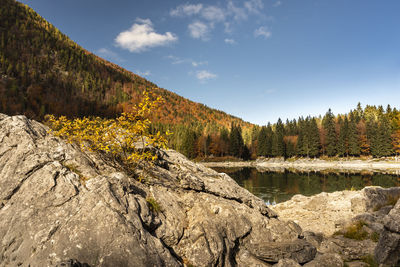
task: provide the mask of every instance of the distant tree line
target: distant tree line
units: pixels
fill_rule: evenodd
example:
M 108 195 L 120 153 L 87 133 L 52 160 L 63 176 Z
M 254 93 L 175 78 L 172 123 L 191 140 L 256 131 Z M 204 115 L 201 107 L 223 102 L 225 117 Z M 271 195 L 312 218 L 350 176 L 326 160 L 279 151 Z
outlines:
M 364 156 L 383 157 L 396 155 L 400 153 L 400 112 L 395 108 L 389 106 L 385 109 L 381 106 L 367 106 L 363 109 L 359 103 L 357 108 L 345 114 L 334 115 L 330 109 L 324 116 L 314 117 L 302 117 L 283 123 L 280 118 L 274 125 L 269 123 L 265 126 L 256 126 L 243 128 L 239 125 L 232 124 L 230 129 L 216 126 L 205 128 L 198 125 L 163 126 L 175 133 L 170 139 L 171 146 L 191 158 L 199 158 L 212 156 L 219 157 L 230 156 L 245 159 L 260 157 L 319 157 L 323 156 L 332 157 L 355 157 Z
M 272 157 L 292 157 L 296 156 L 305 157 L 316 157 L 325 156 L 332 157 L 365 156 L 382 157 L 395 155 L 400 152 L 400 130 L 399 132 L 400 113 L 396 108 L 392 109 L 389 104 L 385 111 L 382 106 L 366 106 L 364 110 L 359 103 L 357 108 L 351 111 L 347 114 L 334 116 L 330 109 L 323 117 L 301 117 L 297 120 L 287 121 L 284 125 L 280 119 L 276 124 L 264 126 L 258 131 L 258 136 L 256 140 L 257 156 Z M 251 146 L 256 146 L 253 142 Z
M 260 129 L 256 140 L 257 152 L 257 156 L 272 157 L 291 157 L 295 156 L 306 157 L 316 157 L 325 156 L 332 157 L 365 156 L 382 157 L 394 155 L 400 153 L 399 111 L 388 106 L 385 111 L 382 106 L 366 106 L 364 110 L 359 103 L 357 108 L 344 115 L 339 115 L 335 117 L 330 109 L 323 117 L 301 117 L 297 120 L 288 121 L 284 125 L 280 119 L 276 124 L 264 126 Z

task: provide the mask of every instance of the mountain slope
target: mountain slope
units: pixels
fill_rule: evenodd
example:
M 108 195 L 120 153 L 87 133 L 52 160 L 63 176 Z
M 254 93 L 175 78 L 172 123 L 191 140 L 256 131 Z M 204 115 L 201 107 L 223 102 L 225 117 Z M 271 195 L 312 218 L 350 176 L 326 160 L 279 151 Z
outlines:
M 150 89 L 165 99 L 165 103 L 154 116 L 155 121 L 163 123 L 182 124 L 191 124 L 196 123 L 205 124 L 212 123 L 219 127 L 223 126 L 228 127 L 233 123 L 244 126 L 252 125 L 240 119 L 222 112 L 191 101 L 164 89 L 156 88 L 156 85 L 139 76 L 96 56 L 79 46 L 29 7 L 14 0 L 0 0 L 0 65 L 0 111 L 9 114 L 26 114 L 29 118 L 41 119 L 45 114 L 50 113 L 59 115 L 78 116 L 89 115 L 112 116 L 122 111 L 129 111 L 132 103 L 136 103 L 143 90 Z

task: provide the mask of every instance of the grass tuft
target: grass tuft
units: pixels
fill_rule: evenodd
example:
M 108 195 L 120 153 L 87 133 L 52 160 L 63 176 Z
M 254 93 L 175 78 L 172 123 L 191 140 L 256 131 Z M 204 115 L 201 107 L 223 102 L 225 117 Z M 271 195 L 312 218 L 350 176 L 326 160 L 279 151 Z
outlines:
M 343 236 L 350 239 L 359 240 L 363 240 L 367 239 L 369 235 L 363 228 L 364 225 L 368 225 L 363 221 L 358 221 L 353 224 L 347 227 L 343 233 Z
M 161 212 L 161 207 L 157 201 L 153 198 L 151 197 L 147 197 L 146 200 L 150 210 L 153 212 L 158 213 L 160 210 Z
M 376 261 L 374 257 L 371 255 L 366 255 L 368 256 L 363 256 L 365 257 L 361 258 L 361 262 L 362 261 L 366 263 L 369 264 L 370 267 L 378 267 L 379 265 Z

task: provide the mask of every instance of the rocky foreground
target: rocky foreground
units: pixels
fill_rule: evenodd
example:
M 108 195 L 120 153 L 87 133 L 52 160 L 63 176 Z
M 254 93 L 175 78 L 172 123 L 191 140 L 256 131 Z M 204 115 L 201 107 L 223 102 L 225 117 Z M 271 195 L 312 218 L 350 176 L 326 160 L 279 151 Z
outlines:
M 84 153 L 75 147 L 47 133 L 46 127 L 23 116 L 0 115 L 0 266 L 272 266 L 343 266 L 345 260 L 352 264 L 367 255 L 374 254 L 380 262 L 393 266 L 399 263 L 400 217 L 400 202 L 394 207 L 382 207 L 380 234 L 379 242 L 356 241 L 340 236 L 333 240 L 322 234 L 316 233 L 299 219 L 297 224 L 290 220 L 290 216 L 277 209 L 282 214 L 280 218 L 264 202 L 236 184 L 230 177 L 189 161 L 182 155 L 172 150 L 166 151 L 162 161 L 147 170 L 141 182 L 101 158 L 98 154 Z M 364 242 L 374 242 L 373 250 L 363 249 Z M 297 207 L 307 202 L 299 201 Z M 299 224 L 304 227 L 307 231 L 303 231 Z M 350 254 L 358 256 L 346 257 Z
M 75 147 L 47 133 L 47 129 L 44 125 L 21 116 L 0 116 L 0 266 L 79 266 L 72 264 L 78 262 L 93 266 L 269 266 L 287 257 L 301 264 L 312 261 L 316 253 L 315 247 L 303 238 L 301 228 L 292 222 L 282 222 L 262 201 L 239 186 L 228 176 L 193 163 L 175 151 L 166 151 L 162 165 L 149 168 L 144 180 L 140 182 L 104 161 L 98 155 L 83 153 Z
M 384 266 L 400 266 L 400 200 L 400 187 L 395 188 L 367 187 L 359 191 L 343 191 L 331 193 L 322 193 L 309 197 L 298 195 L 293 196 L 291 200 L 275 205 L 274 210 L 278 212 L 281 218 L 292 220 L 300 225 L 309 240 L 314 239 L 313 243 L 321 254 L 338 253 L 342 259 L 350 263 L 371 257 Z

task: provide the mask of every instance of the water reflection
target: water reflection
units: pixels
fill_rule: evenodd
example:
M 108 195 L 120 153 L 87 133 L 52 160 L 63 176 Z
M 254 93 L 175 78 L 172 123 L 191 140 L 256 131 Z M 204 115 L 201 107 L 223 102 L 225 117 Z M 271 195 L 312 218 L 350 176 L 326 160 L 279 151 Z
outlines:
M 294 194 L 302 194 L 308 196 L 324 192 L 331 192 L 343 190 L 360 190 L 366 186 L 375 185 L 386 187 L 400 186 L 400 176 L 396 175 L 366 172 L 362 173 L 325 173 L 319 172 L 297 173 L 288 171 L 280 172 L 260 172 L 253 168 L 213 168 L 219 172 L 224 172 L 228 174 L 242 186 L 257 196 L 261 198 L 268 204 L 273 204 L 289 200 Z

